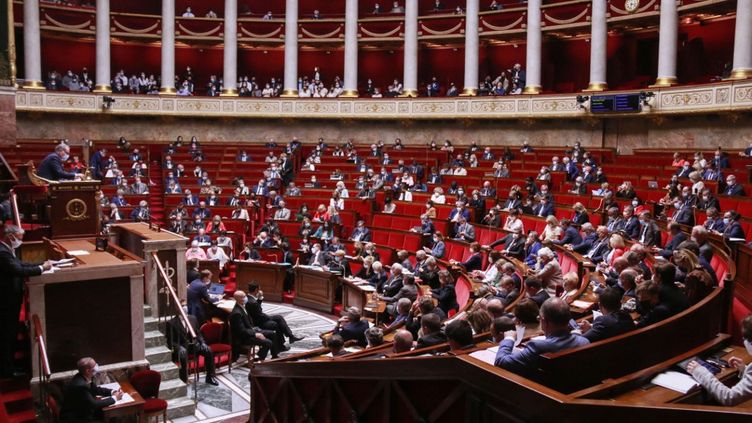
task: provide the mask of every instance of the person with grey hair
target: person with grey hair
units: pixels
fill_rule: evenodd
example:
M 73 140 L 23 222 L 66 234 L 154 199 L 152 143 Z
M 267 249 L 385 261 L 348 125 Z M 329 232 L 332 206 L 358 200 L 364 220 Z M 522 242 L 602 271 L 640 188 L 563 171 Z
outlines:
M 24 230 L 16 225 L 5 225 L 3 237 L 0 243 L 0 271 L 3 275 L 3 293 L 0 297 L 0 377 L 10 377 L 23 372 L 15 371 L 13 367 L 13 356 L 16 349 L 19 323 L 19 316 L 23 299 L 24 289 L 24 281 L 27 277 L 40 275 L 44 271 L 51 269 L 52 263 L 47 261 L 42 264 L 36 264 L 26 263 L 20 260 L 16 252 L 23 242 Z
M 412 333 L 406 330 L 398 330 L 394 336 L 392 352 L 396 354 L 409 351 L 412 349 L 414 339 Z
M 78 360 L 77 365 L 78 372 L 65 387 L 60 417 L 61 421 L 76 422 L 91 422 L 103 420 L 102 409 L 112 405 L 124 395 L 121 389 L 113 390 L 99 387 L 94 383 L 93 378 L 99 371 L 99 366 L 93 358 L 87 357 Z
M 544 302 L 540 309 L 539 315 L 540 319 L 540 328 L 544 333 L 545 339 L 535 339 L 528 341 L 523 349 L 517 350 L 513 349 L 516 338 L 516 330 L 509 330 L 504 333 L 504 339 L 499 343 L 499 347 L 494 364 L 499 367 L 529 378 L 537 374 L 539 367 L 538 363 L 541 355 L 579 347 L 590 343 L 587 338 L 577 334 L 572 334 L 570 324 L 571 316 L 568 303 L 558 298 L 550 298 Z
M 130 216 L 131 219 L 137 222 L 150 221 L 150 212 L 148 204 L 146 200 L 140 200 L 138 207 L 134 208 Z
M 81 180 L 81 175 L 71 172 L 66 171 L 64 168 L 64 164 L 70 156 L 70 147 L 64 143 L 60 143 L 55 148 L 54 152 L 46 156 L 42 161 L 37 169 L 37 175 L 48 180 L 54 181 L 67 180 Z
M 369 328 L 365 331 L 365 335 L 367 343 L 367 347 L 370 348 L 376 347 L 382 345 L 384 341 L 384 334 L 382 329 L 374 326 Z
M 556 288 L 559 286 L 563 286 L 563 275 L 559 263 L 551 249 L 547 247 L 543 247 L 538 252 L 538 261 L 534 270 L 533 269 L 533 274 L 541 280 L 543 286 L 549 294 L 552 297 L 556 295 Z
M 368 321 L 361 319 L 361 312 L 359 308 L 355 307 L 350 307 L 343 312 L 343 316 L 339 319 L 333 331 L 333 335 L 341 335 L 344 341 L 355 340 L 358 346 L 366 347 L 366 340 L 365 333 L 369 326 Z
M 395 307 L 396 311 L 396 315 L 393 321 L 388 327 L 388 329 L 393 329 L 399 326 L 405 325 L 409 317 L 413 302 L 408 298 L 400 298 L 397 302 Z

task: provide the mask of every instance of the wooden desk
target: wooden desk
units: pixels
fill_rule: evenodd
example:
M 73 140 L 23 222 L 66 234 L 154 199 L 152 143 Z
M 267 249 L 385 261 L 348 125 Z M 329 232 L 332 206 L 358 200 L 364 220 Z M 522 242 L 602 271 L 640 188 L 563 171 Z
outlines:
M 284 281 L 290 265 L 261 261 L 252 261 L 236 261 L 236 289 L 245 291 L 247 292 L 249 283 L 254 282 L 258 283 L 260 288 L 264 293 L 264 297 L 268 300 L 274 302 L 281 302 L 283 293 Z
M 336 289 L 340 282 L 339 276 L 326 270 L 304 266 L 299 266 L 295 268 L 295 276 L 296 296 L 293 302 L 296 305 L 330 313 L 334 304 Z
M 343 309 L 350 307 L 356 307 L 365 312 L 369 312 L 375 314 L 375 324 L 378 324 L 379 313 L 383 313 L 386 308 L 386 302 L 375 299 L 376 291 L 369 285 L 357 285 L 354 279 L 346 278 L 342 278 L 342 301 Z
M 129 382 L 124 380 L 125 381 L 119 382 L 122 390 L 130 395 L 135 400 L 132 402 L 110 406 L 103 409 L 104 422 L 106 423 L 116 418 L 135 415 L 137 423 L 143 421 L 143 410 L 145 401 L 141 396 Z

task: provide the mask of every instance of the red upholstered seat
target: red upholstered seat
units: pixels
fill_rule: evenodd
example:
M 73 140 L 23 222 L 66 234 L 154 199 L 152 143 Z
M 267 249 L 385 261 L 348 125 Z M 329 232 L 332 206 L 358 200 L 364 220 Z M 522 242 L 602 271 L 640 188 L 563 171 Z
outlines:
M 231 360 L 229 359 L 232 352 L 231 346 L 223 341 L 224 324 L 216 322 L 207 322 L 200 327 L 201 334 L 209 347 L 214 354 L 215 363 L 221 365 L 222 361 L 222 358 L 227 358 L 228 370 L 232 370 L 230 368 Z
M 143 370 L 134 374 L 130 377 L 130 381 L 135 390 L 145 399 L 144 412 L 144 416 L 148 419 L 153 416 L 162 416 L 164 422 L 167 422 L 167 401 L 158 398 L 159 390 L 161 382 L 161 374 L 153 370 Z
M 150 398 L 145 400 L 144 409 L 144 413 L 149 414 L 154 413 L 161 412 L 167 408 L 167 401 L 161 399 L 155 398 Z

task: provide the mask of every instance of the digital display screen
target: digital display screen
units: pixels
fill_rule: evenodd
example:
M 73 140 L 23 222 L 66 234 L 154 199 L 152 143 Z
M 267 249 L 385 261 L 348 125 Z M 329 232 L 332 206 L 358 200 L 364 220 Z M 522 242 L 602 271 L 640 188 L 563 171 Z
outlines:
M 597 95 L 591 96 L 590 105 L 590 111 L 593 113 L 629 112 L 637 112 L 641 111 L 639 94 L 619 94 L 615 95 Z

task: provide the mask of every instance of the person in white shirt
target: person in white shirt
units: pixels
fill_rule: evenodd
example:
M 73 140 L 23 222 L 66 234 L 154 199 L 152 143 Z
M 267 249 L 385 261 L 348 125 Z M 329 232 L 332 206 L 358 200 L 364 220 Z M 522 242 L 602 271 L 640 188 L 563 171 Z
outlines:
M 187 18 L 191 18 L 195 17 L 190 7 L 187 7 L 185 12 L 183 13 L 182 17 Z
M 272 12 L 270 11 L 268 11 L 263 17 L 262 19 L 265 20 L 272 20 L 273 18 Z
M 206 255 L 208 260 L 214 260 L 219 261 L 219 266 L 220 270 L 224 269 L 225 265 L 229 260 L 229 258 L 223 249 L 218 246 L 218 243 L 215 239 L 211 244 L 210 248 L 207 250 Z
M 446 198 L 444 194 L 443 188 L 439 187 L 435 187 L 433 193 L 431 197 L 431 201 L 436 204 L 445 204 L 446 202 Z
M 517 232 L 524 233 L 524 224 L 522 220 L 518 217 L 520 213 L 516 210 L 512 210 L 506 220 L 503 229 L 511 233 Z
M 458 176 L 465 176 L 467 175 L 467 171 L 465 168 L 461 166 L 457 166 L 453 171 L 453 175 Z
M 340 198 L 349 198 L 349 192 L 346 187 L 344 181 L 338 181 L 336 185 L 336 190 L 338 193 Z

